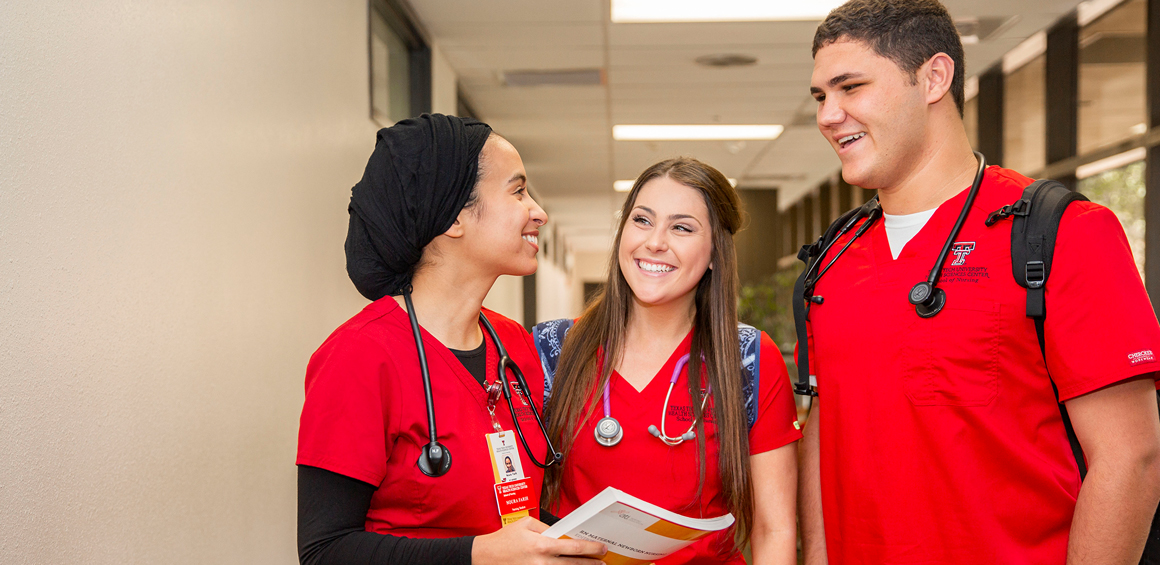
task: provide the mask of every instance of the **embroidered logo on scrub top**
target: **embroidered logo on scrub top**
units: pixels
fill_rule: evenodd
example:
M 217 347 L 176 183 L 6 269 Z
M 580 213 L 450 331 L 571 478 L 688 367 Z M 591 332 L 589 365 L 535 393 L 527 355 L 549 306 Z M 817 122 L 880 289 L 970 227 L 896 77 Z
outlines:
M 982 279 L 989 279 L 988 267 L 984 266 L 965 266 L 966 259 L 976 247 L 976 242 L 954 242 L 951 250 L 955 258 L 943 271 L 940 281 L 942 283 L 978 283 Z
M 975 247 L 975 242 L 956 242 L 953 244 L 952 251 L 957 258 L 950 264 L 953 266 L 963 265 L 967 257 Z
M 1144 350 L 1138 352 L 1129 354 L 1128 359 L 1131 366 L 1134 366 L 1143 363 L 1156 361 L 1152 350 Z

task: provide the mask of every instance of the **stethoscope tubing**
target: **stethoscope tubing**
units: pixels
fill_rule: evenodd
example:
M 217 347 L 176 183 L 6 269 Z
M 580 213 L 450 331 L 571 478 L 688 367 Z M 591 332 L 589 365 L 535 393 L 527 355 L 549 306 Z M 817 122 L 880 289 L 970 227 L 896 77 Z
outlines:
M 545 469 L 555 463 L 559 463 L 562 459 L 562 453 L 555 451 L 540 412 L 535 408 L 526 379 L 521 370 L 510 357 L 494 329 L 485 315 L 481 311 L 480 319 L 495 344 L 500 357 L 498 377 L 501 381 L 504 398 L 508 405 L 515 430 L 528 456 L 536 466 Z M 514 404 L 511 398 L 511 392 L 506 373 L 509 368 L 515 376 L 517 383 L 523 394 L 527 398 L 538 426 L 542 433 L 548 448 L 548 453 L 552 459 L 545 458 L 545 462 L 541 463 L 535 456 L 528 444 L 518 420 Z
M 868 230 L 882 214 L 876 195 L 846 222 L 833 238 L 822 249 L 813 262 L 808 265 L 805 278 L 805 293 L 811 302 L 821 303 L 821 297 L 813 296 L 813 289 L 821 278 L 851 245 L 856 240 Z M 955 223 L 925 281 L 915 286 L 927 286 L 926 297 L 933 300 L 936 295 L 935 288 L 940 277 L 943 265 L 971 210 L 980 188 L 986 167 L 985 156 L 976 150 L 974 154 L 977 160 L 977 169 L 965 202 Z M 838 252 L 815 277 L 810 275 L 821 267 L 820 265 L 829 251 L 859 220 L 867 219 Z M 921 300 L 917 303 L 912 299 L 920 316 L 929 317 L 938 313 L 942 308 L 941 304 L 924 314 L 920 309 L 923 305 Z
M 667 445 L 676 446 L 687 440 L 691 440 L 696 436 L 692 433 L 698 421 L 694 419 L 688 430 L 679 436 L 668 436 L 666 432 L 666 418 L 672 391 L 682 370 L 687 364 L 690 357 L 690 353 L 685 353 L 678 360 L 673 370 L 664 402 L 662 408 L 661 424 L 659 430 L 655 425 L 649 426 L 649 432 Z M 615 423 L 618 431 L 615 437 L 602 440 L 598 428 L 596 436 L 598 443 L 610 447 L 620 441 L 620 426 L 618 421 L 611 416 L 610 389 L 610 379 L 603 382 L 603 399 L 604 418 L 601 422 L 608 420 Z M 708 398 L 711 393 L 711 386 L 705 392 L 701 405 L 701 411 L 704 411 Z
M 950 236 L 946 239 L 935 264 L 930 271 L 927 281 L 932 286 L 936 285 L 941 275 L 942 267 L 953 246 L 954 242 L 966 220 L 977 196 L 986 167 L 985 157 L 979 152 L 975 151 L 974 155 L 977 160 L 977 169 L 965 202 L 953 227 Z
M 480 312 L 479 317 L 496 348 L 500 358 L 497 377 L 500 382 L 503 395 L 509 407 L 513 425 L 523 447 L 528 456 L 537 467 L 545 469 L 553 464 L 560 463 L 563 457 L 561 453 L 555 450 L 539 410 L 537 410 L 525 377 L 516 363 L 510 358 L 497 333 L 484 314 Z M 409 286 L 402 291 L 418 355 L 423 383 L 428 424 L 428 444 L 424 446 L 417 464 L 423 473 L 435 477 L 444 475 L 450 469 L 450 452 L 438 440 L 432 388 L 425 348 L 411 297 L 411 289 Z M 542 463 L 537 459 L 528 444 L 520 426 L 513 402 L 507 372 L 510 369 L 514 375 L 521 392 L 527 399 L 539 428 L 543 435 L 551 458 Z M 438 467 L 431 460 L 439 461 Z

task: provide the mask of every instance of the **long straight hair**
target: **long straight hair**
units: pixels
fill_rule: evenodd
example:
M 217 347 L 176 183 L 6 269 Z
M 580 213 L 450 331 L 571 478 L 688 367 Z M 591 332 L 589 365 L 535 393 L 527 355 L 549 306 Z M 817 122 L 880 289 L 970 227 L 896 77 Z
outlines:
M 748 540 L 753 514 L 753 500 L 750 479 L 748 428 L 744 405 L 736 310 L 739 286 L 733 237 L 742 222 L 740 199 L 724 175 L 714 168 L 695 159 L 682 157 L 659 162 L 642 173 L 626 198 L 609 263 L 607 282 L 570 331 L 562 350 L 547 411 L 549 433 L 556 445 L 562 446 L 565 457 L 571 451 L 582 423 L 588 420 L 595 411 L 595 391 L 601 390 L 622 357 L 633 294 L 619 266 L 619 250 L 623 232 L 642 186 L 653 179 L 667 177 L 702 194 L 708 209 L 712 240 L 711 269 L 707 269 L 695 288 L 695 310 L 688 368 L 688 384 L 696 426 L 698 457 L 698 492 L 689 505 L 700 499 L 705 479 L 706 452 L 702 401 L 702 372 L 709 387 L 716 430 L 721 488 L 725 501 L 737 520 L 739 536 L 735 541 L 742 545 Z M 560 500 L 562 473 L 559 465 L 548 469 L 543 490 L 543 504 L 550 509 Z

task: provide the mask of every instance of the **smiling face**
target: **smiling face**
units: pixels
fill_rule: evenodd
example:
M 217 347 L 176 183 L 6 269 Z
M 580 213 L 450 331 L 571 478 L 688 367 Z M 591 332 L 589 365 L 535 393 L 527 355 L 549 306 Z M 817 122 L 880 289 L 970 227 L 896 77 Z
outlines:
M 841 161 L 843 178 L 851 184 L 869 189 L 888 188 L 899 185 L 915 165 L 920 162 L 925 142 L 927 112 L 927 103 L 920 85 L 915 83 L 914 78 L 892 61 L 877 54 L 866 43 L 850 40 L 840 40 L 819 49 L 816 54 L 810 90 L 818 104 L 817 121 L 820 132 L 830 143 Z
M 710 265 L 713 248 L 710 218 L 705 199 L 699 191 L 679 183 L 666 176 L 661 176 L 648 181 L 638 191 L 633 207 L 625 219 L 618 251 L 618 262 L 621 272 L 633 293 L 636 303 L 651 306 L 665 305 L 680 300 L 692 304 L 696 287 Z
M 477 185 L 478 198 L 475 204 L 460 213 L 457 227 L 462 229 L 462 248 L 459 258 L 478 267 L 482 274 L 523 276 L 536 272 L 539 228 L 547 222 L 546 213 L 527 192 L 527 179 L 522 160 L 514 147 L 501 137 L 493 136 L 487 142 L 481 154 L 481 175 Z

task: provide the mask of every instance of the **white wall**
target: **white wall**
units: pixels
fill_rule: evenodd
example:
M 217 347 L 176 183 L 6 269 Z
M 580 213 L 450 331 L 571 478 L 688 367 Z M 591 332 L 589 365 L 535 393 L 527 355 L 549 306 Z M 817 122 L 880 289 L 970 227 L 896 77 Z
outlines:
M 572 284 L 571 294 L 573 301 L 573 307 L 578 314 L 583 311 L 584 303 L 583 283 L 588 282 L 603 282 L 607 281 L 609 255 L 605 252 L 579 251 L 573 253 Z
M 537 322 L 563 318 L 575 318 L 581 313 L 575 306 L 577 301 L 574 295 L 575 289 L 572 283 L 572 279 L 563 269 L 541 257 L 536 274 L 537 312 Z
M 76 1 L 10 0 L 0 4 L 0 356 L 0 553 L 5 564 L 295 564 L 295 449 L 304 370 L 308 357 L 332 329 L 364 305 L 345 276 L 343 250 L 350 188 L 360 177 L 378 129 L 368 120 L 366 1 L 106 0 Z
M 450 115 L 458 115 L 458 88 L 457 75 L 437 43 L 430 45 L 432 56 L 432 112 Z

